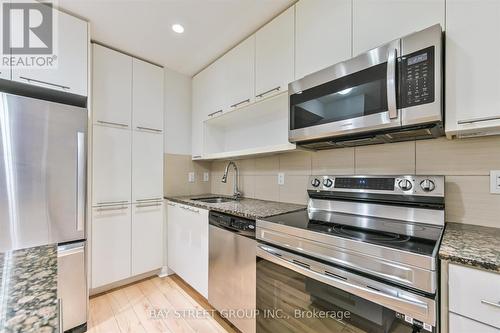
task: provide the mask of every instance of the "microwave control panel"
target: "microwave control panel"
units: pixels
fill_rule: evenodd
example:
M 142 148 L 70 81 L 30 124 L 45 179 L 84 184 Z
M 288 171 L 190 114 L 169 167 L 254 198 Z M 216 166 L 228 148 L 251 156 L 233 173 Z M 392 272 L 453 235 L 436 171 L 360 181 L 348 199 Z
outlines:
M 398 58 L 399 70 L 399 102 L 398 108 L 403 108 L 425 104 L 434 102 L 435 95 L 434 60 L 434 46 L 432 46 Z

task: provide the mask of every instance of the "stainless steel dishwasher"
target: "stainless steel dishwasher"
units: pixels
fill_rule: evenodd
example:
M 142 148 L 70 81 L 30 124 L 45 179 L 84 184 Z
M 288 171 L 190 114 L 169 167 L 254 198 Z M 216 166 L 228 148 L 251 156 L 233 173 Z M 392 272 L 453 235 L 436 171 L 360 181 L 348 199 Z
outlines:
M 209 279 L 208 302 L 243 333 L 254 333 L 256 329 L 254 312 L 256 305 L 256 256 L 255 221 L 217 212 L 210 212 L 209 217 Z

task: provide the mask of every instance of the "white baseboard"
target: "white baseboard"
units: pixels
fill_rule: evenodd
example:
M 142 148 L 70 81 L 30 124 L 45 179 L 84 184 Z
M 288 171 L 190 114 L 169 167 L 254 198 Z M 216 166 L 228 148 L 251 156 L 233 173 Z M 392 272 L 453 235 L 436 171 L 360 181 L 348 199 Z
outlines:
M 163 278 L 168 276 L 174 274 L 174 272 L 166 266 L 163 266 L 159 272 L 158 275 L 158 277 Z

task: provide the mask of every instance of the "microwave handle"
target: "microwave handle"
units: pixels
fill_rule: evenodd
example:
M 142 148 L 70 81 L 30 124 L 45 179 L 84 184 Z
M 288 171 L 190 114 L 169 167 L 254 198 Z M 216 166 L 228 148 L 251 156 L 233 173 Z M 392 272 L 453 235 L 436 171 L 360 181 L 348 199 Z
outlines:
M 397 49 L 388 49 L 387 73 L 387 95 L 389 118 L 394 119 L 398 117 L 398 113 L 396 101 L 396 71 L 397 53 Z

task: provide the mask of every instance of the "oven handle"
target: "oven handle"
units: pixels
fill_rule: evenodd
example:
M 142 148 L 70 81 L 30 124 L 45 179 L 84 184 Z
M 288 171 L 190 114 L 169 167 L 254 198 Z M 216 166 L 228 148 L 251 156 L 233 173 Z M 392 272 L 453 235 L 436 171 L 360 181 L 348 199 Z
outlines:
M 398 118 L 398 113 L 396 99 L 396 74 L 397 52 L 397 48 L 391 48 L 388 50 L 387 71 L 387 96 L 388 106 L 389 118 L 392 119 Z
M 420 314 L 419 319 L 427 318 L 429 314 L 429 308 L 427 304 L 420 302 L 393 296 L 382 292 L 349 282 L 339 278 L 312 270 L 308 265 L 296 260 L 291 261 L 283 258 L 282 253 L 286 254 L 286 252 L 278 250 L 266 245 L 257 244 L 257 256 L 264 259 L 279 265 L 290 269 L 298 273 L 360 297 L 367 299 L 373 302 L 396 311 L 408 314 Z

